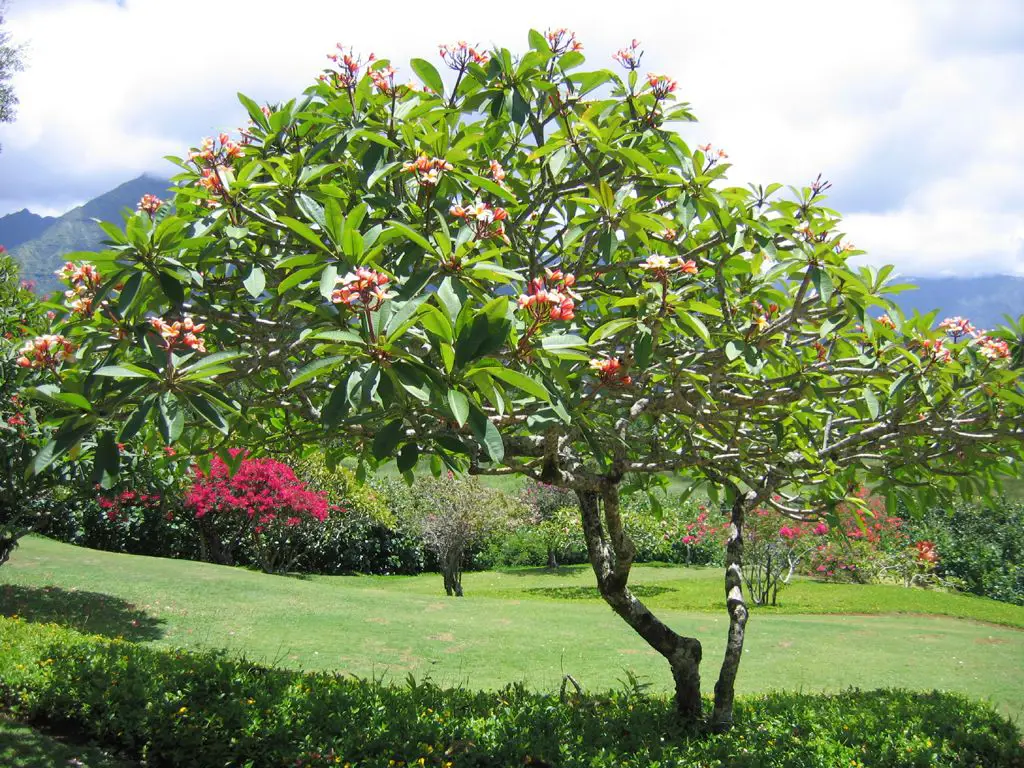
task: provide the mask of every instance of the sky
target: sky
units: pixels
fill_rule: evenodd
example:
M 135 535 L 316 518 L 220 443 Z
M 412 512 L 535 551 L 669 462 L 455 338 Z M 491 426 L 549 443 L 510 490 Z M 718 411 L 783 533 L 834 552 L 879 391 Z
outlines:
M 526 51 L 528 29 L 572 28 L 583 43 L 590 66 L 615 66 L 610 55 L 636 37 L 646 51 L 641 69 L 673 76 L 700 122 L 681 130 L 690 144 L 710 142 L 729 152 L 731 181 L 806 185 L 820 173 L 833 184 L 829 204 L 844 214 L 844 231 L 872 264 L 892 263 L 906 276 L 1024 274 L 1024 3 L 1019 0 L 737 0 L 628 3 L 520 0 L 506 3 L 304 0 L 9 0 L 6 30 L 26 46 L 25 69 L 13 81 L 21 102 L 16 123 L 0 126 L 0 216 L 26 207 L 40 214 L 59 214 L 146 171 L 168 177 L 175 171 L 163 156 L 184 154 L 204 136 L 246 123 L 236 91 L 266 103 L 294 97 L 314 80 L 337 42 L 392 59 L 410 79 L 409 57 L 437 58 L 437 44 L 459 40 Z

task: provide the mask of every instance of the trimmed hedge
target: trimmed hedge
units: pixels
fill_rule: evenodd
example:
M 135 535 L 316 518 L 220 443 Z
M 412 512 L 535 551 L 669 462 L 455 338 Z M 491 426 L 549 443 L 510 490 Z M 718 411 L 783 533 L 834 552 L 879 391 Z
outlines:
M 219 653 L 166 652 L 121 641 L 86 636 L 63 628 L 0 618 L 0 693 L 7 709 L 19 719 L 67 727 L 150 766 L 394 766 L 563 766 L 567 768 L 693 766 L 892 766 L 1024 766 L 1024 752 L 1017 729 L 987 705 L 957 695 L 896 690 L 820 695 L 779 693 L 739 701 L 736 727 L 726 735 L 699 735 L 678 730 L 667 698 L 642 695 L 637 689 L 562 698 L 511 686 L 495 693 L 443 688 L 410 679 L 406 687 L 328 674 L 300 673 L 263 667 Z

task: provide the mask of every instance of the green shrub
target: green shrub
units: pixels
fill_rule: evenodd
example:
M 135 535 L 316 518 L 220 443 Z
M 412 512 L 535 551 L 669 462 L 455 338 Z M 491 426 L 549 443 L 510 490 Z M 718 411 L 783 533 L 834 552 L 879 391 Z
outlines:
M 961 504 L 949 509 L 931 509 L 921 520 L 912 522 L 915 538 L 933 541 L 938 557 L 937 570 L 940 576 L 967 592 L 1019 605 L 1024 605 L 1024 504 L 1005 499 L 993 505 Z
M 18 719 L 58 724 L 151 766 L 275 766 L 480 766 L 556 765 L 565 768 L 704 766 L 886 766 L 1024 766 L 1018 730 L 988 705 L 956 695 L 895 690 L 821 695 L 779 693 L 740 700 L 735 728 L 727 734 L 703 735 L 678 730 L 668 699 L 639 695 L 636 685 L 601 695 L 554 695 L 530 692 L 517 684 L 493 693 L 443 688 L 410 679 L 404 687 L 353 678 L 270 669 L 214 652 L 162 651 L 118 640 L 103 640 L 53 626 L 0 618 L 0 698 Z

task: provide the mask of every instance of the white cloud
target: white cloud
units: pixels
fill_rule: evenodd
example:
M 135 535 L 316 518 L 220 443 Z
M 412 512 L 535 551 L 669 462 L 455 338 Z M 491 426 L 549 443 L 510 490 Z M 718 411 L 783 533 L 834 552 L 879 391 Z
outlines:
M 456 3 L 351 3 L 334 0 L 294 0 L 289 5 L 251 0 L 125 0 L 12 0 L 8 25 L 15 38 L 30 41 L 30 68 L 15 81 L 22 101 L 18 123 L 0 128 L 0 214 L 20 207 L 68 207 L 143 171 L 172 172 L 161 156 L 183 153 L 202 136 L 245 121 L 234 95 L 239 89 L 262 101 L 290 98 L 313 80 L 337 40 L 392 58 L 409 74 L 408 57 L 434 57 L 437 43 L 459 38 L 523 50 L 528 27 L 568 26 L 576 29 L 592 60 L 605 64 L 611 52 L 635 36 L 645 47 L 644 69 L 672 74 L 702 122 L 683 131 L 688 140 L 714 143 L 730 152 L 734 179 L 806 184 L 820 172 L 834 182 L 833 203 L 849 214 L 845 225 L 853 241 L 872 250 L 874 260 L 895 260 L 902 272 L 1024 272 L 1021 252 L 1024 160 L 1024 33 L 1024 8 L 1010 0 L 885 2 L 823 3 L 812 0 L 780 4 L 743 0 L 716 3 L 649 2 L 635 8 L 612 2 L 519 2 L 472 14 Z

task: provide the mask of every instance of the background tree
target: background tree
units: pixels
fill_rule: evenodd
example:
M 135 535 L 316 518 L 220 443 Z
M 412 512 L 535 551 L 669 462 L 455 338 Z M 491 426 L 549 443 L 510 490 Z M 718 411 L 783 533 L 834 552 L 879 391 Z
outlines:
M 425 455 L 437 476 L 448 470 L 529 477 L 576 493 L 589 556 L 602 597 L 670 666 L 681 716 L 700 720 L 700 640 L 675 633 L 627 588 L 635 549 L 622 524 L 621 493 L 650 490 L 678 472 L 721 504 L 729 516 L 725 585 L 730 626 L 711 719 L 716 728 L 729 726 L 747 615 L 742 577 L 744 516 L 760 505 L 796 519 L 825 518 L 862 483 L 909 503 L 951 492 L 988 493 L 1021 456 L 1023 398 L 1005 339 L 902 317 L 889 298 L 891 269 L 854 269 L 821 179 L 802 189 L 727 186 L 725 151 L 688 145 L 670 127 L 693 118 L 669 76 L 639 74 L 637 43 L 613 55 L 625 72 L 586 69 L 576 36 L 565 29 L 529 34 L 530 50 L 518 58 L 506 49 L 482 52 L 462 43 L 440 49 L 448 81 L 425 59 L 410 62 L 423 84 L 401 85 L 390 62 L 339 49 L 329 69 L 299 99 L 263 108 L 242 96 L 252 122 L 239 136 L 209 138 L 182 160 L 173 215 L 159 200 L 145 199 L 123 229 L 106 224 L 111 246 L 93 259 L 102 277 L 85 277 L 73 264 L 65 273 L 72 294 L 62 327 L 75 343 L 77 359 L 46 366 L 66 397 L 82 397 L 89 407 L 38 391 L 61 426 L 36 463 L 37 470 L 84 444 L 102 478 L 118 473 L 117 441 L 173 444 L 207 462 L 232 432 L 264 451 L 327 442 L 332 460 L 355 453 L 362 472 L 391 459 L 409 476 Z
M 482 486 L 476 478 L 460 478 L 446 472 L 441 477 L 420 479 L 412 488 L 413 522 L 428 549 L 434 553 L 443 578 L 445 591 L 448 596 L 463 597 L 461 578 L 465 556 L 469 548 L 522 515 L 504 494 Z
M 578 515 L 577 499 L 571 490 L 539 482 L 531 482 L 521 492 L 520 499 L 530 511 L 530 523 L 542 532 L 547 552 L 546 568 L 553 569 L 558 568 L 558 552 L 570 538 L 570 533 L 565 524 L 564 515 L 571 511 L 574 516 Z
M 22 70 L 22 48 L 13 44 L 9 33 L 4 28 L 7 6 L 6 0 L 0 0 L 0 122 L 12 122 L 15 118 L 15 107 L 19 103 L 10 81 L 14 73 Z

